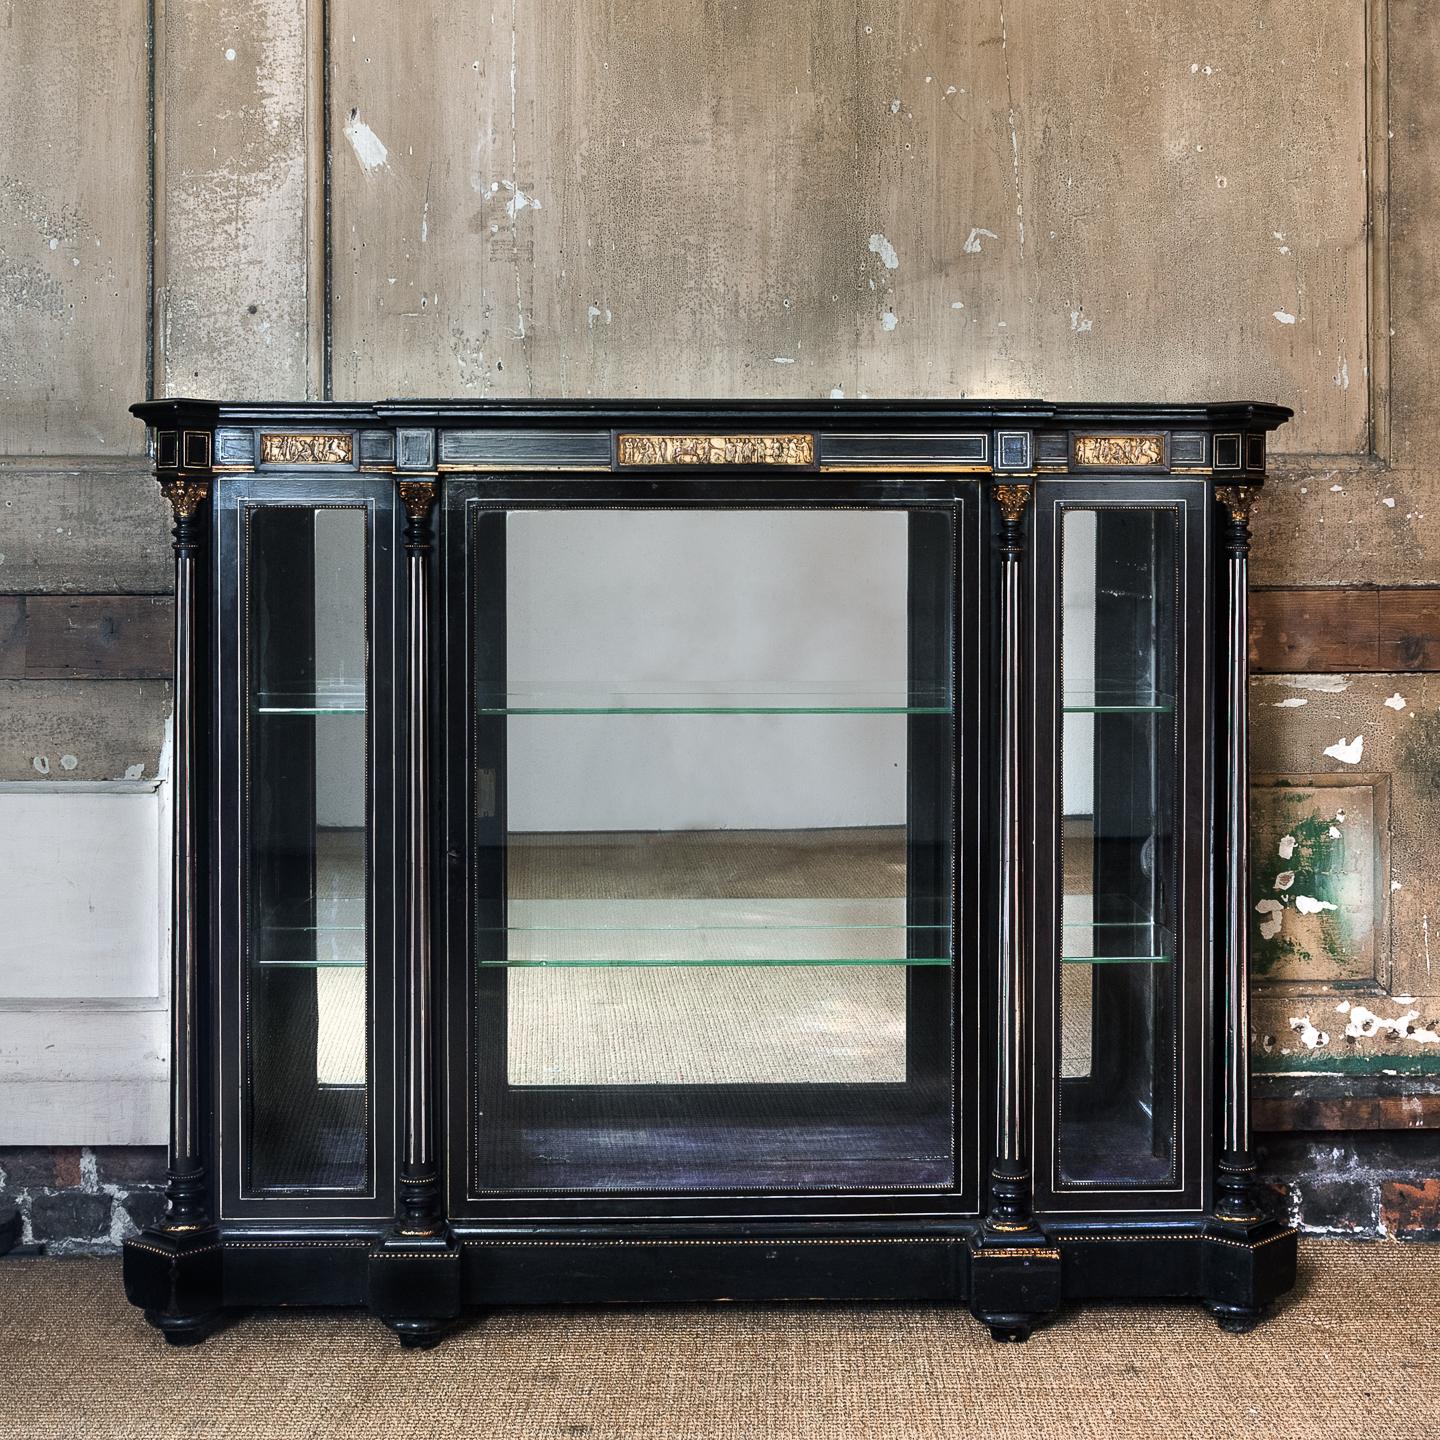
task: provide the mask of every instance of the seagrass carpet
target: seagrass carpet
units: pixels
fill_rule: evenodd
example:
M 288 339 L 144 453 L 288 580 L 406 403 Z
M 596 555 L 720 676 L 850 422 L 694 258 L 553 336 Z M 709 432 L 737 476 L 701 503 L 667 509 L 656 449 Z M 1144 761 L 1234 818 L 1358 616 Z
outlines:
M 1440 1246 L 1306 1241 L 1300 1286 L 1265 1325 L 1246 1337 L 1226 1335 L 1195 1305 L 1069 1309 L 1025 1346 L 997 1346 L 965 1312 L 938 1305 L 714 1305 L 497 1311 L 483 1316 L 432 1352 L 404 1352 L 379 1324 L 363 1312 L 263 1312 L 244 1317 L 196 1350 L 169 1350 L 124 1301 L 115 1260 L 0 1260 L 0 1435 L 12 1440 L 168 1440 L 168 1436 L 241 1440 L 462 1436 L 483 1440 L 631 1440 L 857 1440 L 965 1440 L 969 1437 L 1297 1437 L 1432 1437 L 1440 1432 Z

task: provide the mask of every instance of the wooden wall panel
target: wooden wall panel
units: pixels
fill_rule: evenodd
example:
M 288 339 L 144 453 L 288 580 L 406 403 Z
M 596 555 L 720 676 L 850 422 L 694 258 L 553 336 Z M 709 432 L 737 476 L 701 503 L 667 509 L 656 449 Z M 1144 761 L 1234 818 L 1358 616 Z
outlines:
M 98 6 L 75 0 L 7 4 L 0 47 L 0 315 L 0 455 L 132 455 L 143 448 L 144 434 L 125 411 L 146 389 L 149 113 L 146 0 L 119 0 Z
M 1256 671 L 1303 673 L 1426 672 L 1440 670 L 1440 586 L 1379 588 L 1257 589 L 1251 596 L 1250 655 Z
M 146 679 L 167 680 L 173 676 L 174 605 L 169 596 L 42 596 L 0 595 L 0 678 L 36 680 Z
M 914 0 L 888 8 L 813 0 L 676 7 L 657 0 L 587 0 L 567 7 L 442 5 L 403 27 L 381 0 L 333 0 L 334 332 L 335 394 L 1037 395 L 1163 399 L 1242 394 L 1286 400 L 1300 415 L 1281 443 L 1303 452 L 1358 453 L 1368 449 L 1365 6 L 1221 1 L 1202 10 L 1101 0 L 1082 11 L 1047 0 L 988 0 L 973 6 Z

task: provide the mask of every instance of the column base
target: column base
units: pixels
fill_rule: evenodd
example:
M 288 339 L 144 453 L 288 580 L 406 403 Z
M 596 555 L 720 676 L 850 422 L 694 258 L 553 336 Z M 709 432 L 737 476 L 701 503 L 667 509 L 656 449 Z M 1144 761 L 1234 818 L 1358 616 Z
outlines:
M 1034 1329 L 1059 1310 L 1062 1299 L 1061 1250 L 1049 1244 L 1037 1225 L 1019 1231 L 994 1232 L 988 1229 L 970 1243 L 970 1313 L 990 1330 L 992 1340 L 1015 1343 L 1027 1340 Z
M 122 1266 L 125 1291 L 130 1302 L 143 1310 L 147 1321 L 162 1333 L 168 1343 L 179 1346 L 199 1344 L 223 1324 L 222 1295 L 222 1255 L 219 1235 L 213 1226 L 183 1231 L 149 1230 L 124 1241 Z
M 1214 1216 L 1207 1224 L 1203 1242 L 1203 1301 L 1222 1329 L 1239 1335 L 1253 1329 L 1264 1317 L 1272 1302 L 1295 1286 L 1299 1236 L 1293 1227 L 1261 1212 L 1254 1221 L 1238 1222 Z
M 367 1255 L 368 1308 L 397 1335 L 404 1348 L 431 1349 L 458 1324 L 461 1314 L 461 1246 L 447 1225 L 442 1224 L 432 1235 L 416 1236 L 393 1230 Z

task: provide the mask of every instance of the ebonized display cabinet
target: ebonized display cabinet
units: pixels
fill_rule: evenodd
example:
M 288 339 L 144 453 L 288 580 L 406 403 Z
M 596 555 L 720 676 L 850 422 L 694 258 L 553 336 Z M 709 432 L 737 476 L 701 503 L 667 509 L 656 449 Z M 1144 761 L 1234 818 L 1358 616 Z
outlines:
M 159 482 L 173 507 L 176 566 L 172 1119 L 166 1218 L 125 1245 L 126 1293 L 172 1343 L 200 1341 L 237 1307 L 366 1304 L 408 1345 L 431 1346 L 466 1313 L 499 1304 L 809 1297 L 953 1300 L 1004 1339 L 1021 1339 L 1068 1300 L 1193 1296 L 1229 1330 L 1247 1330 L 1293 1281 L 1297 1237 L 1257 1190 L 1247 1101 L 1247 517 L 1263 483 L 1267 437 L 1291 412 L 1268 404 L 825 403 L 521 403 L 235 404 L 172 400 L 141 403 Z

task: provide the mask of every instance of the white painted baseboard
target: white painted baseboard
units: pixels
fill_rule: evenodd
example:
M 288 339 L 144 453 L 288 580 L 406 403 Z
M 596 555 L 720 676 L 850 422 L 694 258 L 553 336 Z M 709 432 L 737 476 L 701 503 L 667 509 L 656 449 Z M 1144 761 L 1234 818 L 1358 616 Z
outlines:
M 164 1144 L 166 1137 L 168 1050 L 168 779 L 160 782 L 0 783 L 0 1145 L 78 1145 Z

